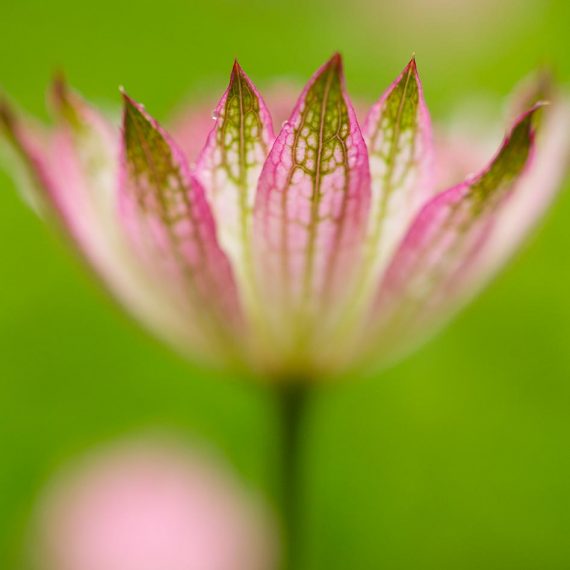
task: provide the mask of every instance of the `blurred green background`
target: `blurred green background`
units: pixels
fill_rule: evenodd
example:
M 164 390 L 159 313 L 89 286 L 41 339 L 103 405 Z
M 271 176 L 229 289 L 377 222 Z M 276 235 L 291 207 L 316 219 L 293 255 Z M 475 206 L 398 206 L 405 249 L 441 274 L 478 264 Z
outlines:
M 306 519 L 305 568 L 313 570 L 357 569 L 418 570 L 561 570 L 570 568 L 570 262 L 570 192 L 566 191 L 508 269 L 446 331 L 405 361 L 379 377 L 354 380 L 322 391 L 313 403 L 306 434 Z M 120 83 L 161 119 L 187 96 L 211 84 L 222 87 L 235 55 L 255 81 L 263 83 L 282 75 L 303 80 L 335 50 L 343 52 L 351 93 L 368 98 L 376 97 L 416 51 L 427 98 L 435 119 L 445 119 L 452 106 L 479 93 L 502 100 L 518 80 L 543 61 L 554 65 L 562 81 L 570 81 L 570 3 L 565 0 L 404 0 L 390 4 L 366 0 L 342 1 L 212 0 L 203 3 L 179 0 L 123 2 L 115 0 L 81 3 L 64 0 L 4 0 L 0 36 L 0 86 L 29 111 L 45 118 L 44 91 L 54 70 L 64 69 L 71 82 L 93 101 L 117 104 Z M 185 363 L 133 326 L 91 281 L 66 246 L 23 205 L 9 176 L 0 172 L 0 255 L 2 260 L 0 307 L 0 568 L 22 568 L 30 516 L 40 488 L 63 461 L 101 441 L 161 426 L 209 443 L 228 457 L 242 481 L 271 497 L 277 448 L 271 399 L 262 390 Z

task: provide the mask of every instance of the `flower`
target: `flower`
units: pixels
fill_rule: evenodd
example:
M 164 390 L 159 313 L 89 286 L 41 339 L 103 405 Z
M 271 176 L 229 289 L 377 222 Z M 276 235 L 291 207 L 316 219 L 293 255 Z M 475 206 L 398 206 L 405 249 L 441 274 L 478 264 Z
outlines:
M 276 136 L 267 104 L 238 63 L 233 66 L 228 87 L 213 113 L 214 123 L 195 164 L 190 165 L 182 148 L 147 111 L 124 92 L 122 129 L 115 127 L 58 80 L 52 93 L 57 119 L 54 129 L 38 129 L 17 118 L 5 104 L 1 116 L 8 136 L 28 169 L 37 202 L 56 215 L 95 270 L 124 305 L 151 329 L 180 350 L 221 365 L 248 369 L 268 378 L 314 379 L 366 362 L 388 363 L 441 323 L 480 288 L 511 254 L 548 205 L 564 175 L 569 150 L 570 110 L 565 98 L 551 89 L 549 106 L 542 103 L 544 83 L 531 83 L 516 96 L 516 118 L 489 165 L 466 177 L 463 168 L 481 154 L 474 141 L 436 143 L 414 58 L 371 109 L 361 125 L 345 88 L 341 58 L 337 53 L 314 74 Z M 205 121 L 196 115 L 194 124 L 172 129 L 193 153 Z
M 35 568 L 53 570 L 266 570 L 274 567 L 276 546 L 273 525 L 268 516 L 216 462 L 171 442 L 145 439 L 119 443 L 91 454 L 56 477 L 41 499 L 37 513 L 35 551 L 37 562 Z

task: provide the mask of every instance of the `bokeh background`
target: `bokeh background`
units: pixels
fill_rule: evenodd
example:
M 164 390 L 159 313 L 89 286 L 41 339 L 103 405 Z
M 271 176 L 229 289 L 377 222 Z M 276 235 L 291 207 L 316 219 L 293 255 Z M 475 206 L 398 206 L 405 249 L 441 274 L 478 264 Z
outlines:
M 450 327 L 404 362 L 377 377 L 361 378 L 322 390 L 313 400 L 305 436 L 305 569 L 318 570 L 383 568 L 389 570 L 561 570 L 570 568 L 570 186 L 504 273 Z M 162 120 L 186 98 L 212 86 L 222 89 L 235 55 L 255 81 L 263 85 L 278 76 L 303 80 L 335 50 L 343 52 L 350 92 L 363 98 L 376 98 L 416 51 L 429 105 L 436 120 L 446 120 L 462 102 L 493 98 L 499 106 L 487 116 L 494 121 L 505 96 L 519 79 L 539 64 L 550 64 L 563 82 L 570 82 L 570 3 L 565 0 L 402 0 L 392 3 L 367 0 L 211 0 L 201 3 L 190 0 L 73 2 L 69 0 L 3 0 L 0 39 L 0 86 L 29 111 L 45 118 L 44 91 L 54 71 L 61 68 L 86 97 L 107 105 L 117 105 L 120 83 Z M 240 480 L 272 500 L 277 446 L 273 402 L 264 390 L 186 363 L 143 333 L 112 305 L 67 247 L 23 205 L 8 174 L 0 172 L 0 568 L 24 568 L 31 514 L 42 486 L 63 462 L 99 443 L 148 429 L 169 429 L 191 440 L 206 442 L 226 457 Z

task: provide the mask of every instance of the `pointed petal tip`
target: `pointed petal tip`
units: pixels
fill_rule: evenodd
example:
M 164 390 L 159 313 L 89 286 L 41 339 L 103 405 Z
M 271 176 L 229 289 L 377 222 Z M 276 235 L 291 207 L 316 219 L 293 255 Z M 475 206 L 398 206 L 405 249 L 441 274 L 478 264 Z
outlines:
M 123 102 L 133 102 L 132 98 L 128 95 L 126 90 L 124 86 L 122 85 L 120 85 L 118 89 L 120 95 L 123 100 Z
M 322 78 L 330 72 L 340 80 L 344 85 L 343 60 L 340 52 L 335 52 L 313 75 L 312 81 L 316 81 L 318 78 Z
M 11 107 L 7 101 L 3 96 L 0 96 L 0 124 L 8 130 L 12 130 L 15 122 L 15 116 L 13 111 Z
M 64 72 L 59 69 L 53 73 L 52 82 L 52 92 L 56 98 L 60 99 L 64 98 L 67 93 L 68 89 L 66 78 Z
M 19 117 L 17 111 L 11 103 L 10 104 L 9 98 L 2 93 L 0 93 L 0 128 L 4 129 L 10 135 L 14 135 L 18 127 Z
M 403 70 L 403 74 L 407 74 L 410 73 L 414 75 L 418 80 L 419 78 L 418 69 L 416 57 L 416 52 L 414 51 L 411 56 L 410 60 Z
M 122 120 L 123 128 L 127 129 L 127 124 L 133 120 L 136 120 L 136 117 L 141 116 L 148 121 L 152 122 L 151 118 L 146 113 L 143 105 L 139 103 L 127 94 L 124 88 L 121 88 L 120 92 L 123 102 L 123 109 Z
M 237 58 L 237 56 L 234 60 L 231 73 L 230 76 L 230 82 L 234 81 L 237 77 L 247 78 L 247 76 L 244 71 Z
M 123 109 L 125 114 L 129 111 L 135 110 L 143 114 L 144 114 L 144 106 L 136 101 L 128 94 L 122 85 L 119 89 L 123 102 Z
M 11 107 L 10 106 L 3 94 L 0 94 L 0 118 L 2 118 L 3 119 L 12 115 Z
M 51 88 L 49 95 L 49 100 L 53 106 L 55 112 L 65 114 L 65 111 L 69 109 L 71 105 L 70 100 L 70 92 L 69 85 L 62 70 L 56 70 L 53 75 L 52 79 Z
M 327 65 L 327 67 L 329 66 L 335 68 L 339 71 L 341 71 L 343 67 L 343 61 L 342 56 L 340 52 L 335 52 L 330 59 Z
M 548 101 L 537 101 L 529 108 L 525 111 L 515 120 L 513 125 L 511 131 L 515 129 L 520 124 L 527 120 L 529 121 L 529 129 L 532 129 L 534 123 L 533 119 L 538 112 L 544 108 L 550 106 L 551 103 Z
M 241 65 L 236 57 L 233 62 L 232 69 L 230 75 L 229 86 L 231 86 L 238 78 L 242 81 L 244 81 L 249 85 L 253 87 L 253 83 Z
M 119 88 L 119 92 L 123 102 L 125 108 L 133 108 L 142 112 L 145 106 L 138 102 L 128 94 L 124 86 L 120 84 Z

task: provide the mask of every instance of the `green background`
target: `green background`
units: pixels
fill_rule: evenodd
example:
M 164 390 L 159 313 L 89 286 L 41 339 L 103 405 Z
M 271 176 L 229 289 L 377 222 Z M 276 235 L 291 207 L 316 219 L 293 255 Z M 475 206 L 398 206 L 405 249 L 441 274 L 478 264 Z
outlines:
M 385 374 L 325 388 L 315 397 L 306 430 L 305 567 L 314 570 L 354 569 L 421 570 L 561 570 L 570 568 L 570 294 L 570 192 L 566 191 L 509 267 L 445 332 Z M 331 1 L 211 0 L 202 4 L 179 0 L 80 3 L 61 0 L 4 0 L 0 26 L 0 86 L 26 109 L 45 118 L 44 93 L 54 69 L 64 69 L 71 82 L 92 100 L 118 104 L 117 86 L 122 83 L 160 119 L 187 95 L 213 84 L 221 88 L 236 54 L 253 79 L 262 83 L 278 75 L 304 79 L 336 49 L 344 53 L 349 89 L 360 97 L 375 98 L 416 51 L 427 98 L 435 119 L 445 119 L 451 106 L 480 93 L 502 99 L 519 79 L 541 62 L 552 63 L 564 81 L 570 80 L 570 4 L 566 0 L 402 2 L 398 12 L 381 3 Z M 8 175 L 0 174 L 0 568 L 22 568 L 30 516 L 42 485 L 62 462 L 95 444 L 160 426 L 209 443 L 227 457 L 241 480 L 271 497 L 276 455 L 275 423 L 271 399 L 263 390 L 191 365 L 161 347 L 123 316 L 84 272 L 68 248 L 22 204 Z

